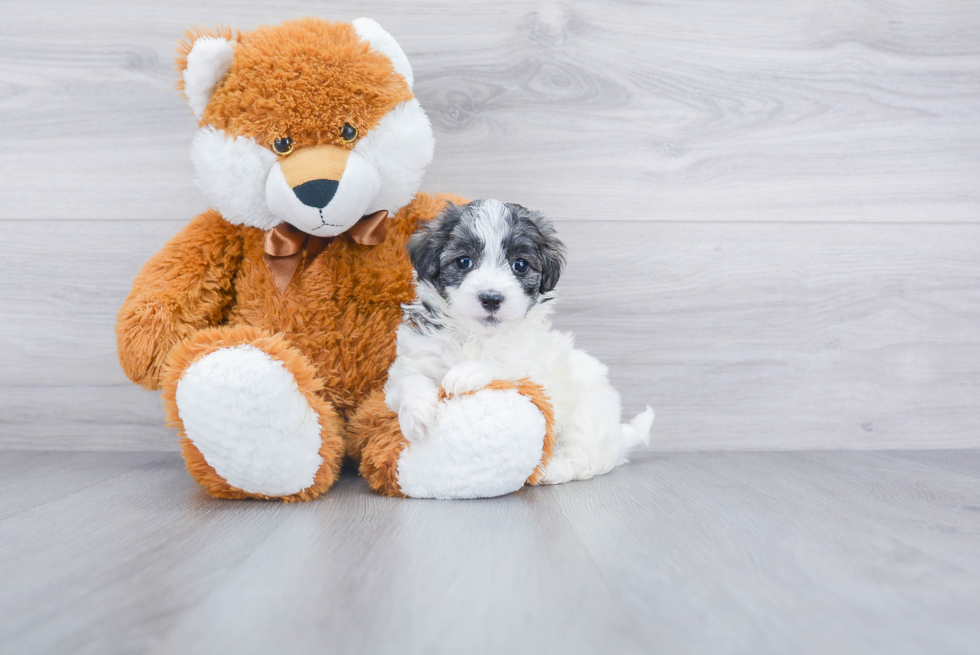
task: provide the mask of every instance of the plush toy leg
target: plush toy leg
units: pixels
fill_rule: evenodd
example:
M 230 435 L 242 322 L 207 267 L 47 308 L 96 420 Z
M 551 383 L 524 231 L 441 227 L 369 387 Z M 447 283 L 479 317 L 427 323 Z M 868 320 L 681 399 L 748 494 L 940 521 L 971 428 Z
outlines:
M 378 391 L 367 398 L 350 421 L 349 455 L 360 460 L 360 472 L 372 488 L 386 495 L 422 498 L 476 498 L 497 496 L 513 492 L 526 484 L 538 484 L 550 459 L 554 445 L 552 406 L 540 386 L 527 380 L 517 382 L 497 381 L 475 393 L 442 399 L 437 410 L 435 422 L 423 440 L 411 444 L 401 435 L 397 417 L 385 404 L 382 391 Z
M 384 400 L 384 391 L 379 389 L 371 393 L 365 398 L 349 421 L 348 430 L 347 454 L 360 462 L 359 471 L 371 488 L 385 495 L 397 497 L 406 497 L 399 487 L 397 469 L 399 456 L 408 443 L 400 431 L 397 415 L 388 408 Z
M 244 326 L 203 330 L 177 346 L 169 356 L 163 378 L 163 394 L 169 422 L 180 430 L 182 450 L 190 474 L 213 496 L 221 498 L 262 498 L 289 501 L 313 499 L 331 487 L 338 476 L 344 453 L 343 422 L 329 402 L 318 396 L 323 384 L 312 365 L 282 337 Z

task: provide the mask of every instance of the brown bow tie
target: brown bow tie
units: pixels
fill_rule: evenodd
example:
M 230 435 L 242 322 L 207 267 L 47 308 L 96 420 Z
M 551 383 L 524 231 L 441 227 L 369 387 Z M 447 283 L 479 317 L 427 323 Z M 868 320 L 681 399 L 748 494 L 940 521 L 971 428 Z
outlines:
M 305 269 L 332 241 L 335 237 L 321 237 L 308 234 L 287 223 L 282 223 L 276 227 L 266 232 L 264 238 L 264 259 L 269 270 L 280 293 L 284 295 L 296 270 L 305 255 Z M 379 245 L 384 241 L 386 232 L 385 221 L 389 213 L 385 209 L 365 216 L 345 232 L 356 243 L 370 246 Z

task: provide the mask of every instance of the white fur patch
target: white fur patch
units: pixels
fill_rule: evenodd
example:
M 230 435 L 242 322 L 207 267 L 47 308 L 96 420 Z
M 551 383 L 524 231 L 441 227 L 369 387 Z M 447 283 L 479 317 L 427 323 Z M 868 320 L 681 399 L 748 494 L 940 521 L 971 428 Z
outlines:
M 205 356 L 188 367 L 177 386 L 176 399 L 179 414 L 187 436 L 201 452 L 208 464 L 231 485 L 247 492 L 275 496 L 284 496 L 300 492 L 313 484 L 315 474 L 324 462 L 319 452 L 322 441 L 318 416 L 301 393 L 293 376 L 282 363 L 256 347 L 244 345 L 218 350 Z
M 406 82 L 410 89 L 413 87 L 414 81 L 413 72 L 407 57 L 395 39 L 373 19 L 363 17 L 354 20 L 352 24 L 360 39 L 369 43 L 374 50 L 386 56 L 392 63 L 395 70 L 404 77 Z
M 491 292 L 500 296 L 501 302 L 493 317 L 502 322 L 523 319 L 529 308 L 529 299 L 511 269 L 504 250 L 503 240 L 510 230 L 506 219 L 510 212 L 502 202 L 485 198 L 480 205 L 472 230 L 484 244 L 477 268 L 468 274 L 458 287 L 448 289 L 452 315 L 460 318 L 480 321 L 488 315 L 481 304 L 480 297 Z
M 195 116 L 200 119 L 218 83 L 224 78 L 231 66 L 234 53 L 234 43 L 224 38 L 203 36 L 195 40 L 187 59 L 187 65 L 183 72 L 184 90 L 191 108 Z
M 229 222 L 267 230 L 284 221 L 312 234 L 331 236 L 343 232 L 363 216 L 382 209 L 395 213 L 411 201 L 419 189 L 426 166 L 432 161 L 434 139 L 429 121 L 417 100 L 413 99 L 399 105 L 383 118 L 378 127 L 362 137 L 351 154 L 336 195 L 322 212 L 302 204 L 278 173 L 277 156 L 248 137 L 229 138 L 223 131 L 207 126 L 199 129 L 190 149 L 197 185 L 207 201 Z
M 198 130 L 191 147 L 191 155 L 196 175 L 195 182 L 209 204 L 220 212 L 225 219 L 231 223 L 268 230 L 283 222 L 270 211 L 266 201 L 266 182 L 270 171 L 277 162 L 277 156 L 248 137 L 228 138 L 223 131 L 207 126 Z
M 474 219 L 473 230 L 483 243 L 483 260 L 487 265 L 506 264 L 504 259 L 503 240 L 509 232 L 507 220 L 509 211 L 503 203 L 494 199 L 485 199 L 480 202 Z
M 448 499 L 493 497 L 513 492 L 521 488 L 541 461 L 546 426 L 543 415 L 530 401 L 515 390 L 484 390 L 471 395 L 453 398 L 438 406 L 434 423 L 423 440 L 410 443 L 401 453 L 398 464 L 398 480 L 402 492 L 411 497 Z
M 650 436 L 650 432 L 655 419 L 655 414 L 651 407 L 647 406 L 644 411 L 637 415 L 628 423 L 621 424 L 624 448 L 624 457 L 632 451 L 640 448 L 649 446 Z
M 375 166 L 381 181 L 380 190 L 365 212 L 370 213 L 384 209 L 394 213 L 411 202 L 420 188 L 426 167 L 432 162 L 435 143 L 430 121 L 418 101 L 413 98 L 397 106 L 382 118 L 378 126 L 359 140 L 353 152 L 362 156 Z

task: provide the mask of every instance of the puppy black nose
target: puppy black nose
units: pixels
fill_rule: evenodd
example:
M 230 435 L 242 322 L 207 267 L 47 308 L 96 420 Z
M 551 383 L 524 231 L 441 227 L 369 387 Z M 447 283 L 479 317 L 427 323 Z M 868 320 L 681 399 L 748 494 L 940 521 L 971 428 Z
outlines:
M 324 208 L 331 200 L 334 196 L 339 186 L 339 182 L 334 180 L 324 179 L 315 179 L 306 182 L 295 187 L 293 190 L 299 200 L 308 206 L 319 208 Z
M 494 292 L 488 292 L 480 295 L 479 299 L 482 306 L 485 310 L 492 313 L 498 310 L 504 298 L 500 293 Z

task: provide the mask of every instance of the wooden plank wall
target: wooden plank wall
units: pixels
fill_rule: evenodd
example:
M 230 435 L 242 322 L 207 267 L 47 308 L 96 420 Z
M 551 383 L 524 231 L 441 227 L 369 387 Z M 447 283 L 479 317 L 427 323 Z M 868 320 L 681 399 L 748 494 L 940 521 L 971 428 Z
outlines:
M 193 185 L 188 153 L 195 121 L 174 87 L 173 48 L 183 30 L 194 24 L 252 27 L 310 14 L 345 20 L 370 14 L 397 37 L 416 68 L 416 90 L 436 129 L 437 152 L 423 189 L 520 202 L 553 215 L 572 252 L 558 322 L 609 365 L 629 413 L 650 402 L 658 411 L 655 446 L 664 449 L 788 449 L 980 447 L 980 11 L 975 0 L 847 0 L 610 2 L 566 1 L 379 2 L 137 1 L 54 2 L 2 4 L 0 26 L 0 115 L 8 148 L 0 164 L 0 219 L 4 248 L 0 266 L 0 448 L 172 450 L 177 444 L 155 396 L 129 385 L 115 361 L 113 318 L 139 265 L 205 205 Z

